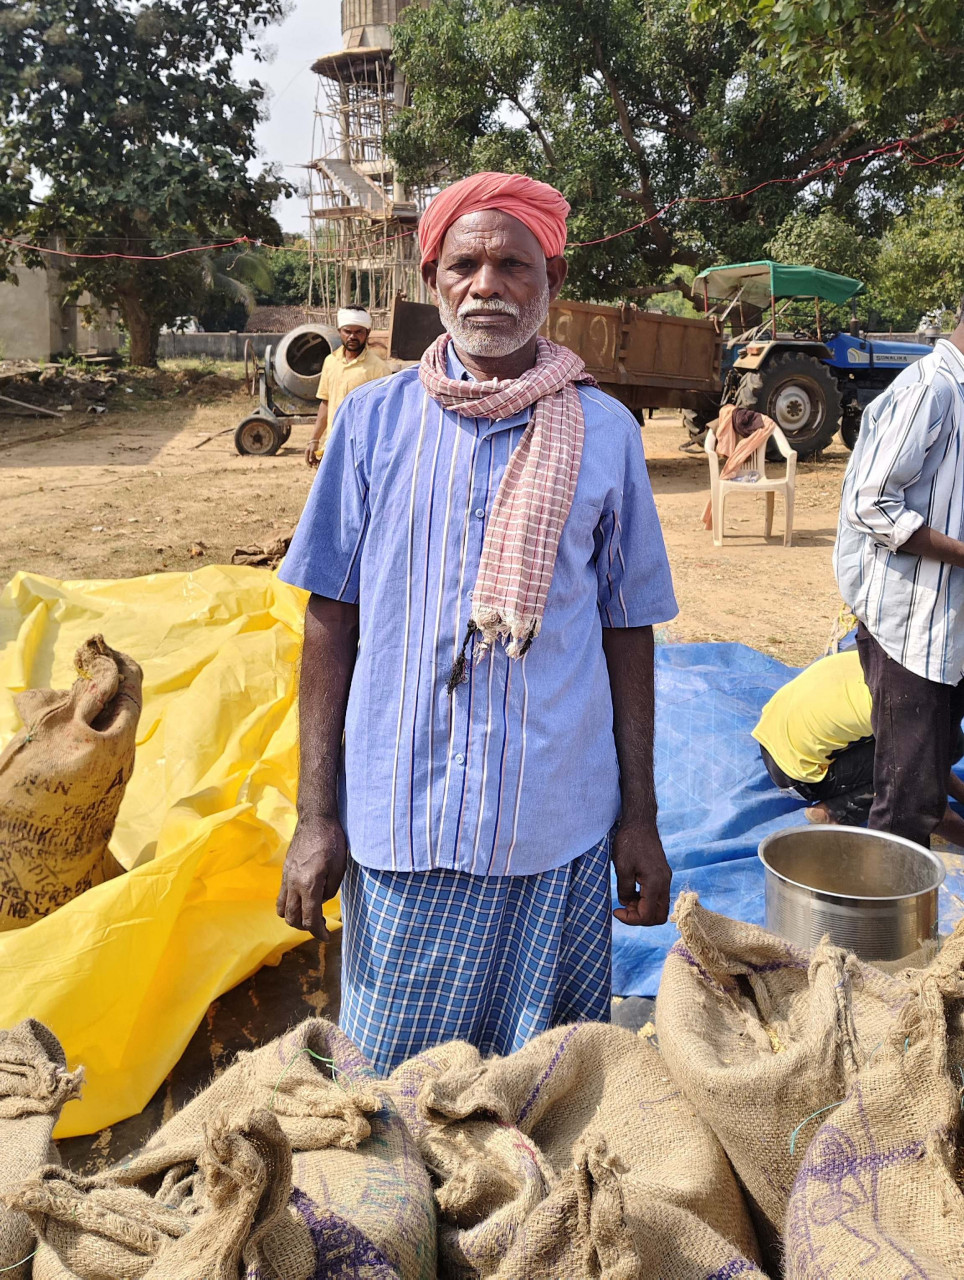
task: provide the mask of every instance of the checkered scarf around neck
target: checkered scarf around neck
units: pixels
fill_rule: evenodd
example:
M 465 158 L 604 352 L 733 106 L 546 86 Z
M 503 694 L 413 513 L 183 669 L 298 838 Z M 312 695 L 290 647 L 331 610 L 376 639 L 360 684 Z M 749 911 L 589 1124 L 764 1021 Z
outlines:
M 466 634 L 448 680 L 449 694 L 465 679 L 466 652 L 473 635 L 477 636 L 476 662 L 502 637 L 510 658 L 523 657 L 539 633 L 562 532 L 572 504 L 580 469 L 584 436 L 584 417 L 576 385 L 598 385 L 575 353 L 544 338 L 538 338 L 535 364 L 516 379 L 477 381 L 451 379 L 447 373 L 446 349 L 451 337 L 445 333 L 423 355 L 418 373 L 427 393 L 446 408 L 464 416 L 504 420 L 533 405 L 531 418 L 509 461 L 497 491 L 483 545 Z

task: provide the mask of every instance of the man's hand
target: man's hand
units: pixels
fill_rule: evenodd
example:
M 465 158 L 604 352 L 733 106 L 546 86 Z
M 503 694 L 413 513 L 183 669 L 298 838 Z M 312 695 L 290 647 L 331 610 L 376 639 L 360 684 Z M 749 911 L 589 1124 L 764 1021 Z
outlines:
M 344 876 L 347 863 L 347 844 L 345 834 L 338 820 L 333 818 L 300 819 L 285 859 L 281 886 L 276 911 L 293 928 L 306 930 L 319 940 L 327 940 L 328 934 L 323 913 L 323 903 L 334 897 Z
M 630 822 L 620 825 L 613 840 L 612 859 L 616 874 L 618 896 L 621 907 L 613 911 L 614 916 L 624 924 L 632 926 L 663 924 L 668 919 L 671 870 L 666 859 L 655 823 L 634 824 Z
M 316 468 L 319 464 L 320 460 L 316 452 L 318 445 L 317 441 L 311 441 L 307 447 L 304 456 L 306 464 L 312 468 Z

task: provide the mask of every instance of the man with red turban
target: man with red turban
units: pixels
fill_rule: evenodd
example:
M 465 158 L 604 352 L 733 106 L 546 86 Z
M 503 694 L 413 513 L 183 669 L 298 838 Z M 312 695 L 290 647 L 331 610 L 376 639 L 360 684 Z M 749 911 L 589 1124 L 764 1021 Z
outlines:
M 341 885 L 344 920 L 342 1026 L 383 1074 L 421 1049 L 458 1037 L 487 1053 L 507 1054 L 550 1025 L 610 1016 L 611 860 L 625 925 L 661 924 L 667 917 L 670 875 L 658 835 L 653 777 L 653 625 L 675 616 L 676 604 L 636 422 L 620 404 L 600 391 L 576 354 L 539 336 L 548 308 L 564 283 L 567 203 L 556 189 L 521 175 L 483 173 L 451 185 L 432 201 L 418 226 L 424 279 L 436 295 L 446 333 L 424 354 L 420 366 L 351 392 L 343 404 L 280 576 L 309 591 L 301 683 L 299 822 L 286 859 L 278 912 L 292 925 L 324 937 L 323 904 Z

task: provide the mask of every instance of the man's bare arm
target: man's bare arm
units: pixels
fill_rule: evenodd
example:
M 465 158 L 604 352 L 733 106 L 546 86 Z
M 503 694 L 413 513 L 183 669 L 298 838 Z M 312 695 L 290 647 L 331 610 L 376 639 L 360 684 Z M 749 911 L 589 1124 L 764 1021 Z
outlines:
M 300 732 L 300 777 L 298 797 L 298 823 L 286 857 L 276 911 L 293 927 L 310 931 L 317 938 L 327 937 L 322 905 L 336 894 L 347 866 L 347 846 L 338 811 L 338 777 L 347 702 L 357 651 L 359 627 L 358 606 L 311 594 L 307 605 L 299 698 Z
M 964 820 L 948 806 L 941 821 L 935 829 L 935 834 L 957 846 L 964 847 Z
M 328 419 L 328 404 L 327 400 L 320 400 L 319 404 L 314 433 L 306 449 L 305 460 L 309 466 L 314 467 L 318 465 L 319 460 L 316 450 L 324 438 Z
M 964 567 L 964 543 L 940 532 L 929 526 L 924 525 L 917 529 L 902 545 L 899 550 L 925 558 L 934 559 L 958 567 Z
M 653 768 L 654 702 L 654 641 L 652 628 L 603 628 L 603 641 L 612 692 L 615 740 L 620 772 L 622 815 L 612 850 L 620 907 L 613 914 L 628 925 L 650 925 L 664 923 L 668 915 L 671 872 L 664 855 L 656 823 L 657 808 Z

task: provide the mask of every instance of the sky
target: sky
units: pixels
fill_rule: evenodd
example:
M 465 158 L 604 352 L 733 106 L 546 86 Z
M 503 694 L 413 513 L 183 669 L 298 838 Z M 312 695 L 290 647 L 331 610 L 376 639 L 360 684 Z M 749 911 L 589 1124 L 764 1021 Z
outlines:
M 272 90 L 267 101 L 268 119 L 259 126 L 258 137 L 262 160 L 280 163 L 286 176 L 300 186 L 306 182 L 306 172 L 298 167 L 311 158 L 313 115 L 317 77 L 309 69 L 318 56 L 341 48 L 340 0 L 292 0 L 290 14 L 284 22 L 268 29 L 262 43 L 275 51 L 269 64 L 259 64 L 251 57 L 239 59 L 235 67 L 240 78 L 261 80 Z M 305 200 L 296 196 L 276 203 L 275 213 L 284 231 L 305 233 L 307 229 L 307 205 Z

